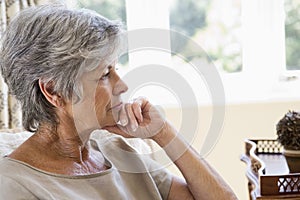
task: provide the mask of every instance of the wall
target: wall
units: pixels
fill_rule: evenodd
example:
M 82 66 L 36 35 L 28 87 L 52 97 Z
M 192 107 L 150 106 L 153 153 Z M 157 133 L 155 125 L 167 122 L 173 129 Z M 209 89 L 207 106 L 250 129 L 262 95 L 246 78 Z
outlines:
M 226 115 L 222 131 L 218 141 L 210 153 L 205 157 L 208 161 L 223 177 L 229 184 L 235 192 L 240 200 L 244 200 L 248 199 L 247 180 L 245 176 L 246 165 L 240 161 L 240 156 L 244 151 L 244 138 L 257 138 L 276 139 L 276 135 L 275 128 L 276 124 L 288 110 L 300 110 L 300 102 L 289 101 L 291 102 L 263 102 L 257 103 L 226 105 Z M 201 150 L 202 143 L 209 128 L 212 114 L 212 108 L 203 106 L 199 108 L 200 113 L 199 116 L 200 128 L 192 145 L 199 151 Z M 166 115 L 169 120 L 174 123 L 177 128 L 181 122 L 179 118 L 180 112 L 178 109 L 170 109 L 172 108 L 166 110 Z M 171 171 L 175 169 L 170 166 Z

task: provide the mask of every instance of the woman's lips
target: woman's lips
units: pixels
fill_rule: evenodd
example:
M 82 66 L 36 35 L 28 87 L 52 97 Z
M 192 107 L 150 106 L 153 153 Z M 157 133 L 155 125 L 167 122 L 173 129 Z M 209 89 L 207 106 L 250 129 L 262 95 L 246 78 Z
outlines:
M 120 103 L 110 108 L 109 110 L 120 110 L 122 108 L 123 104 L 121 101 Z

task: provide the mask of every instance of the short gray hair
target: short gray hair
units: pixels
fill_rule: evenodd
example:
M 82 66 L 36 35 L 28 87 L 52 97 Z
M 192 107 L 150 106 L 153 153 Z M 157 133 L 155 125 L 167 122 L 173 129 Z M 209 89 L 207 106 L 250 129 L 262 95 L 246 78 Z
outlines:
M 120 22 L 111 21 L 92 11 L 84 9 L 78 10 L 72 10 L 60 5 L 45 5 L 26 9 L 19 13 L 11 22 L 2 38 L 0 54 L 1 61 L 0 62 L 2 75 L 11 92 L 21 104 L 22 109 L 23 127 L 27 130 L 33 132 L 37 130 L 40 124 L 45 122 L 55 127 L 59 122 L 53 105 L 48 102 L 40 90 L 38 81 L 41 80 L 54 83 L 53 92 L 57 92 L 67 99 L 80 100 L 82 93 L 81 85 L 78 81 L 80 75 L 85 71 L 89 71 L 95 69 L 101 62 L 105 61 L 110 62 L 112 55 L 118 56 L 115 54 L 120 45 L 122 29 Z

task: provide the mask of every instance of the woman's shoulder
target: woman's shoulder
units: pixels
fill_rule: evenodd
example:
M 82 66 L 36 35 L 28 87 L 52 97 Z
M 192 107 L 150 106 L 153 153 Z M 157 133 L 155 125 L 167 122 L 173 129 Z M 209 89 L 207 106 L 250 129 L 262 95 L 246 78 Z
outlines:
M 25 171 L 21 169 L 23 165 L 19 163 L 11 160 L 9 157 L 3 157 L 1 158 L 0 159 L 0 199 L 36 199 L 36 198 L 31 192 L 26 189 L 26 183 L 30 178 L 30 177 L 23 173 Z M 24 180 L 26 176 L 27 176 L 27 178 L 24 183 L 23 179 Z
M 37 150 L 39 145 L 36 144 L 32 138 L 33 137 L 30 137 L 19 146 L 6 157 L 9 158 L 16 160 L 21 161 L 25 163 L 31 164 L 33 162 L 39 157 L 38 153 L 39 151 Z
M 3 177 L 10 177 L 17 174 L 19 172 L 20 168 L 20 164 L 13 162 L 12 162 L 10 158 L 6 156 L 7 157 L 2 157 L 0 160 L 0 176 Z

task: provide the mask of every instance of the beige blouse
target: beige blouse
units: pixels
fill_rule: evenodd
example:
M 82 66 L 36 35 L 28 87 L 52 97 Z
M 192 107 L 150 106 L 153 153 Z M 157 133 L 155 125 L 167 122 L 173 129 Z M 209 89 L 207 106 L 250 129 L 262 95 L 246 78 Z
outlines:
M 96 138 L 90 140 L 91 147 L 102 152 L 106 159 L 106 164 L 111 167 L 107 170 L 96 174 L 88 175 L 72 176 L 49 173 L 35 168 L 25 163 L 5 157 L 0 161 L 0 199 L 7 199 L 11 200 L 26 199 L 26 200 L 37 199 L 82 200 L 80 199 L 89 200 L 104 199 L 115 200 L 119 199 L 121 200 L 126 199 L 130 200 L 139 199 L 146 200 L 167 199 L 171 184 L 172 176 L 167 170 L 162 168 L 153 160 L 146 155 L 141 154 L 124 139 L 122 137 L 111 134 L 103 134 L 103 131 L 96 132 L 92 133 L 98 135 Z

